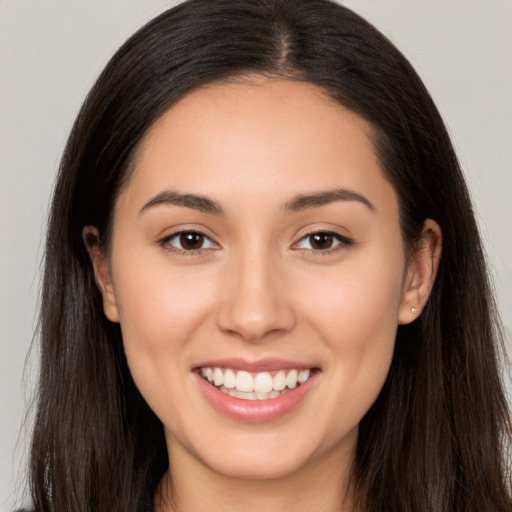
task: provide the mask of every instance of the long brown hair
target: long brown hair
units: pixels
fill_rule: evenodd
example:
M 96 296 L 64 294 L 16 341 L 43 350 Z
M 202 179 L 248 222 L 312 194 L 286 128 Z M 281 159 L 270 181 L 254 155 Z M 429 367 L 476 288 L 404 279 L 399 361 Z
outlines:
M 398 194 L 403 241 L 410 247 L 417 241 L 425 218 L 436 219 L 444 234 L 443 253 L 436 283 L 423 313 L 413 324 L 399 327 L 390 374 L 376 402 L 362 420 L 353 475 L 359 509 L 374 512 L 511 512 L 509 465 L 510 422 L 497 364 L 502 341 L 470 198 L 452 145 L 440 116 L 422 82 L 404 56 L 375 28 L 346 8 L 326 0 L 189 0 L 157 17 L 131 37 L 112 58 L 90 92 L 78 116 L 63 155 L 49 219 L 40 323 L 41 369 L 30 465 L 32 496 L 36 512 L 152 511 L 154 492 L 163 474 L 169 469 L 162 425 L 137 391 L 126 363 L 119 326 L 104 318 L 101 300 L 80 232 L 85 225 L 97 225 L 102 238 L 108 242 L 113 206 L 122 183 L 128 178 L 135 151 L 147 129 L 183 94 L 206 83 L 256 73 L 316 84 L 338 102 L 367 119 L 375 128 L 375 144 L 384 172 Z

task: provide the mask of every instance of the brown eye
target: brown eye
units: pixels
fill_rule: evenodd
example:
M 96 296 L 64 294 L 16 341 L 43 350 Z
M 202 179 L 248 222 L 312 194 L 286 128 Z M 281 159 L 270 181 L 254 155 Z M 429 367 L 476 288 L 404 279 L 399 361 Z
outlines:
M 189 251 L 198 250 L 202 248 L 205 238 L 203 234 L 192 232 L 186 233 L 181 233 L 179 237 L 179 241 L 182 249 Z
M 325 250 L 330 248 L 333 246 L 334 238 L 332 234 L 328 233 L 317 233 L 309 235 L 310 243 L 311 247 L 316 250 Z
M 296 244 L 294 248 L 316 252 L 324 252 L 328 253 L 340 248 L 347 247 L 353 244 L 352 240 L 337 233 L 326 231 L 319 231 L 305 236 Z
M 163 247 L 171 251 L 182 252 L 180 253 L 187 252 L 194 253 L 206 249 L 216 249 L 220 247 L 207 236 L 200 232 L 192 231 L 182 231 L 169 236 L 162 240 L 160 243 Z

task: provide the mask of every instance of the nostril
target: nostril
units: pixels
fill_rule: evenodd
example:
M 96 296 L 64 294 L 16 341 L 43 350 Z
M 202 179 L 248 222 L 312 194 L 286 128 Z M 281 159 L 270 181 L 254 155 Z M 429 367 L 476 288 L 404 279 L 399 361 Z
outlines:
M 283 304 L 275 304 L 271 299 L 267 300 L 265 304 L 258 304 L 256 301 L 245 298 L 234 301 L 232 304 L 223 306 L 218 313 L 217 323 L 219 328 L 226 333 L 234 334 L 249 342 L 257 342 L 272 336 L 287 333 L 292 329 L 296 322 L 293 310 L 290 306 Z

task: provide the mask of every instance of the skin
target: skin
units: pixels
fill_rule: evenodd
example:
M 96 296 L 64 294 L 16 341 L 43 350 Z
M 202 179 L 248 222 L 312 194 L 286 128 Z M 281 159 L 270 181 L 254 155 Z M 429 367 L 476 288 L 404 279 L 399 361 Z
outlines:
M 361 118 L 329 100 L 313 86 L 290 81 L 257 78 L 251 82 L 216 84 L 191 92 L 172 107 L 152 126 L 142 143 L 133 173 L 116 202 L 112 238 L 106 255 L 99 246 L 97 229 L 89 225 L 83 231 L 103 297 L 105 314 L 111 321 L 120 322 L 127 358 L 135 383 L 164 426 L 173 478 L 173 502 L 165 499 L 170 488 L 170 476 L 165 477 L 156 501 L 158 510 L 330 511 L 351 510 L 349 470 L 354 457 L 359 422 L 379 394 L 390 367 L 397 326 L 414 321 L 429 296 L 441 252 L 441 231 L 435 222 L 426 220 L 420 246 L 407 260 L 400 230 L 396 192 L 384 176 L 371 141 L 371 127 Z M 284 358 L 321 369 L 314 385 L 299 405 L 281 418 L 252 425 L 225 417 L 215 410 L 199 391 L 192 369 L 204 361 L 237 356 L 251 361 L 266 358 Z M 207 196 L 224 211 L 220 214 L 169 203 L 143 207 L 164 191 Z M 286 208 L 295 197 L 333 190 L 347 189 L 365 198 L 372 207 L 359 200 L 338 200 L 294 211 Z M 179 237 L 169 237 L 179 230 L 198 231 L 207 236 L 201 250 L 179 251 Z M 318 250 L 311 245 L 310 231 L 335 233 L 352 241 L 349 245 L 334 238 L 332 248 Z

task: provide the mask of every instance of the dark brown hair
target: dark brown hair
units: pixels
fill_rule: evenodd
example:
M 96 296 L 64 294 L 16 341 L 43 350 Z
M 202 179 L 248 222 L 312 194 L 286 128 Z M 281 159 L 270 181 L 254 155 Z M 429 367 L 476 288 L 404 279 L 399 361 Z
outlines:
M 126 363 L 119 326 L 107 321 L 81 234 L 84 225 L 96 225 L 107 242 L 112 211 L 120 187 L 127 178 L 136 148 L 149 127 L 182 95 L 206 83 L 257 73 L 313 83 L 341 104 L 367 119 L 375 127 L 375 145 L 385 174 L 398 194 L 403 238 L 409 248 L 418 239 L 425 218 L 435 219 L 444 233 L 443 255 L 431 297 L 420 317 L 411 325 L 399 327 L 391 370 L 380 396 L 361 422 L 353 476 L 360 510 L 376 512 L 511 512 L 509 467 L 510 423 L 497 362 L 502 341 L 485 267 L 485 262 L 468 192 L 446 129 L 424 85 L 403 55 L 378 31 L 350 10 L 327 0 L 189 0 L 160 15 L 132 36 L 111 59 L 89 94 L 77 118 L 62 159 L 49 219 L 40 323 L 41 367 L 30 467 L 32 498 L 37 512 L 79 512 L 152 511 L 155 490 L 168 465 L 162 425 L 136 389 Z

